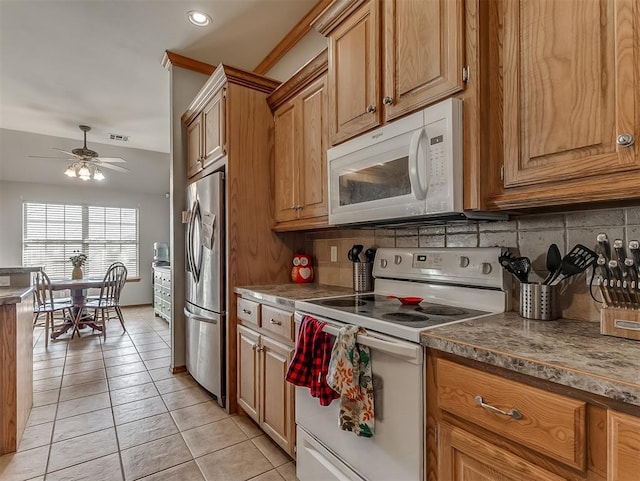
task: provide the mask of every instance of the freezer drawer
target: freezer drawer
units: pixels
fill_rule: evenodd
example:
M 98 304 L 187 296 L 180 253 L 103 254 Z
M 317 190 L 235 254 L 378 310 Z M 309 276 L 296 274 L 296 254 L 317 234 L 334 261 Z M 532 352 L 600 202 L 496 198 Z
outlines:
M 195 314 L 185 307 L 184 312 L 186 319 L 186 340 L 187 344 L 186 357 L 187 370 L 200 385 L 216 396 L 219 405 L 223 407 L 225 402 L 223 372 L 224 351 L 223 346 L 223 336 L 224 316 L 210 313 L 205 314 L 201 312 Z

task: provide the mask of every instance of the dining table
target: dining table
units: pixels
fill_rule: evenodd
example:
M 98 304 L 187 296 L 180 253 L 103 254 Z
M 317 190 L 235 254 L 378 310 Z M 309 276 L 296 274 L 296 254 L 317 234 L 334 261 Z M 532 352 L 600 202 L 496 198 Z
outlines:
M 65 279 L 51 280 L 51 290 L 56 291 L 69 290 L 71 294 L 71 299 L 73 306 L 73 318 L 67 318 L 66 322 L 58 329 L 51 333 L 51 338 L 55 339 L 74 327 L 77 318 L 78 321 L 78 329 L 82 329 L 88 327 L 102 332 L 102 326 L 95 323 L 93 317 L 83 311 L 87 301 L 87 290 L 94 288 L 102 288 L 104 281 L 104 277 L 89 277 L 80 279 Z

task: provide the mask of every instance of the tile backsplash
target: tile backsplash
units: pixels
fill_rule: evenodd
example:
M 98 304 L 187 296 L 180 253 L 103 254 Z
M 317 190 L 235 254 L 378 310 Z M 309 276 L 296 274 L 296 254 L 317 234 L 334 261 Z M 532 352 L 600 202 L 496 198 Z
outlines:
M 547 248 L 552 243 L 556 243 L 564 256 L 575 244 L 580 243 L 595 250 L 597 233 L 605 232 L 612 243 L 615 238 L 625 239 L 625 246 L 631 240 L 640 238 L 640 206 L 560 213 L 513 216 L 508 221 L 451 223 L 446 225 L 429 225 L 406 228 L 362 229 L 340 229 L 310 233 L 305 238 L 306 251 L 314 254 L 317 282 L 350 287 L 352 283 L 352 264 L 347 258 L 347 252 L 354 243 L 364 244 L 364 248 L 375 247 L 507 247 L 519 254 L 530 258 L 533 265 L 532 280 L 539 281 L 547 275 L 545 264 Z M 588 282 L 591 270 L 585 274 L 573 277 L 570 282 L 564 283 L 561 293 L 563 317 L 599 321 L 599 305 L 590 296 Z M 337 246 L 338 262 L 331 262 L 331 246 Z M 518 308 L 518 287 L 514 281 L 514 310 Z M 600 299 L 600 293 L 594 288 L 595 298 Z

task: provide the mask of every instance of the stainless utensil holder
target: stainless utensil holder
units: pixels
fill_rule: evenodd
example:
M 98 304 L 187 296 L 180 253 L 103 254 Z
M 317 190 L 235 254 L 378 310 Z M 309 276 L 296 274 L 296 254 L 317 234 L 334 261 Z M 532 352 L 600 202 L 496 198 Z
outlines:
M 353 288 L 355 292 L 369 292 L 373 290 L 372 266 L 372 262 L 353 262 Z
M 560 311 L 558 307 L 558 301 L 557 286 L 534 283 L 528 283 L 524 284 L 520 284 L 520 315 L 525 318 L 537 320 L 553 320 L 560 317 Z

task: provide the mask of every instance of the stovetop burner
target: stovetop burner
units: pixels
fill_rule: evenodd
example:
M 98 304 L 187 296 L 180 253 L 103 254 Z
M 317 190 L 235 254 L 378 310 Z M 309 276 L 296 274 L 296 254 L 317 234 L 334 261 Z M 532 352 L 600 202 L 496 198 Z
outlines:
M 426 305 L 428 306 L 420 307 L 416 308 L 416 311 L 436 316 L 461 316 L 467 314 L 467 311 L 464 309 L 450 306 L 436 305 Z
M 421 322 L 425 321 L 429 319 L 429 317 L 421 314 L 416 313 L 404 312 L 394 312 L 390 313 L 382 314 L 381 317 L 382 319 L 394 322 Z
M 336 299 L 329 299 L 321 301 L 322 305 L 334 307 L 356 307 L 365 305 L 366 302 L 357 298 L 338 298 Z

